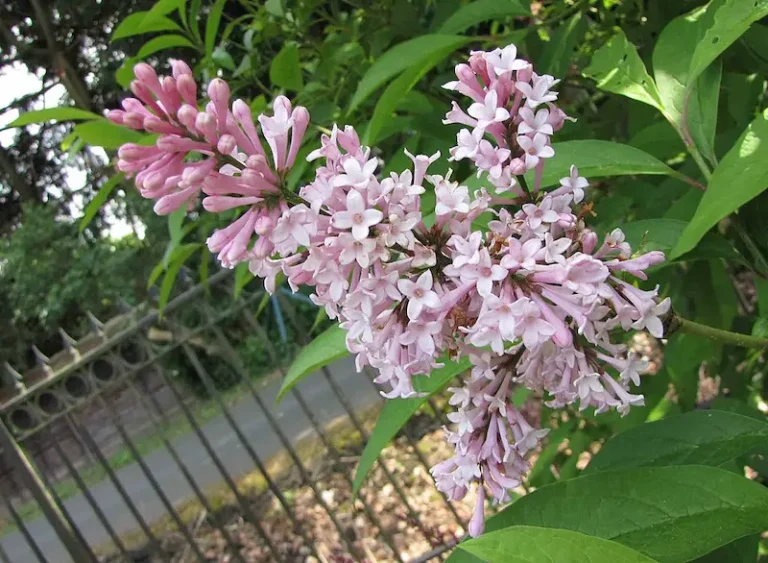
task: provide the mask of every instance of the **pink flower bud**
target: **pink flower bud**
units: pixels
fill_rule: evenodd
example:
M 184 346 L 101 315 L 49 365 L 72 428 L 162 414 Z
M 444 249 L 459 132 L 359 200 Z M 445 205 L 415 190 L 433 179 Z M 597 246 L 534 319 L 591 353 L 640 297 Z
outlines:
M 191 105 L 185 104 L 178 110 L 177 115 L 178 121 L 184 125 L 191 133 L 197 133 L 197 130 L 195 126 L 196 119 L 199 113 L 196 107 Z
M 131 129 L 140 130 L 144 130 L 144 124 L 145 116 L 139 113 L 131 112 L 126 112 L 123 117 L 123 124 Z
M 338 143 L 344 150 L 351 154 L 356 154 L 361 148 L 360 140 L 356 131 L 352 126 L 345 126 L 344 131 L 339 131 L 337 135 Z
M 144 104 L 150 104 L 156 102 L 148 86 L 144 83 L 138 80 L 133 80 L 130 84 L 130 88 L 134 95 L 141 100 Z
M 182 177 L 187 181 L 191 183 L 200 183 L 212 172 L 216 165 L 216 159 L 211 158 L 189 164 L 185 168 L 182 173 Z
M 516 74 L 516 80 L 520 82 L 530 82 L 533 76 L 533 68 L 530 64 L 529 66 L 523 69 L 518 70 Z
M 159 149 L 166 152 L 189 152 L 193 151 L 210 153 L 210 146 L 204 143 L 176 135 L 164 135 L 158 139 L 156 144 Z
M 183 74 L 175 78 L 177 89 L 185 103 L 193 106 L 197 106 L 197 85 L 192 74 Z
M 598 243 L 598 236 L 594 231 L 588 230 L 583 233 L 581 239 L 583 252 L 590 255 L 594 253 Z
M 560 108 L 549 102 L 549 115 L 547 121 L 547 123 L 551 125 L 554 131 L 558 131 L 562 128 L 566 120 L 570 118 Z M 570 119 L 572 121 L 576 120 Z
M 124 99 L 121 103 L 121 105 L 126 112 L 135 112 L 145 114 L 149 114 L 149 113 L 142 103 L 142 102 L 135 98 L 129 98 Z
M 469 57 L 469 65 L 471 68 L 483 82 L 485 86 L 489 86 L 492 83 L 488 72 L 487 65 L 482 53 L 476 52 Z
M 267 214 L 263 214 L 258 217 L 254 226 L 255 231 L 259 236 L 264 236 L 271 232 L 274 228 L 274 224 L 271 218 Z
M 149 64 L 141 62 L 134 66 L 134 74 L 138 80 L 148 87 L 153 92 L 157 93 L 161 88 L 160 82 L 156 72 Z
M 511 174 L 516 175 L 523 175 L 527 170 L 525 163 L 521 158 L 515 158 L 510 161 L 509 168 Z
M 236 145 L 236 140 L 232 135 L 226 134 L 222 135 L 218 142 L 217 146 L 217 150 L 224 155 L 229 155 L 235 151 Z
M 264 155 L 259 154 L 257 155 L 250 155 L 246 160 L 246 167 L 255 170 L 260 170 L 268 164 Z
M 176 59 L 171 59 L 170 61 L 172 69 L 172 72 L 174 79 L 178 80 L 181 75 L 193 75 L 192 71 L 188 65 L 184 61 Z
M 197 116 L 195 122 L 195 126 L 204 136 L 209 143 L 213 144 L 217 143 L 216 119 L 213 116 L 206 112 L 200 112 Z
M 196 187 L 191 187 L 184 190 L 176 192 L 163 196 L 155 203 L 154 210 L 158 215 L 167 215 L 178 209 L 191 200 L 195 196 L 198 191 Z
M 109 110 L 106 115 L 107 119 L 113 123 L 120 125 L 123 124 L 125 112 L 121 110 Z
M 171 115 L 175 115 L 182 104 L 182 100 L 174 79 L 170 77 L 165 77 L 162 82 L 162 88 L 165 95 L 165 100 L 169 105 L 166 109 Z
M 292 117 L 294 122 L 291 133 L 291 140 L 289 152 L 286 162 L 286 168 L 291 168 L 294 163 L 310 120 L 310 115 L 307 109 L 299 105 L 293 112 Z
M 149 116 L 144 119 L 144 129 L 149 132 L 163 134 L 183 134 L 183 131 L 177 127 L 155 116 Z
M 470 536 L 473 537 L 477 537 L 481 535 L 485 529 L 484 510 L 485 492 L 482 483 L 480 483 L 477 488 L 476 502 L 473 514 L 468 527 Z
M 257 240 L 252 249 L 252 255 L 256 258 L 261 259 L 265 259 L 274 253 L 274 246 L 268 237 L 261 237 L 257 239 Z
M 219 131 L 224 131 L 228 111 L 228 107 L 230 95 L 230 91 L 229 87 L 225 81 L 219 78 L 214 78 L 210 83 L 208 87 L 208 94 L 215 107 L 218 127 Z
M 217 195 L 213 196 L 209 196 L 203 199 L 203 207 L 210 212 L 217 213 L 244 206 L 258 203 L 262 201 L 262 199 L 254 196 L 248 197 L 225 196 L 221 195 Z

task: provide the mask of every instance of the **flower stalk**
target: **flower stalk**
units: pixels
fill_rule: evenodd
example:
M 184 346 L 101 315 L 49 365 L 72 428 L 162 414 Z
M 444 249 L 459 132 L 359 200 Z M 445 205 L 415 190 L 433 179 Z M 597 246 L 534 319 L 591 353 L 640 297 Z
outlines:
M 685 333 L 707 338 L 716 342 L 745 348 L 768 349 L 768 339 L 724 330 L 716 328 L 683 318 L 674 314 L 669 325 L 668 335 L 677 332 Z

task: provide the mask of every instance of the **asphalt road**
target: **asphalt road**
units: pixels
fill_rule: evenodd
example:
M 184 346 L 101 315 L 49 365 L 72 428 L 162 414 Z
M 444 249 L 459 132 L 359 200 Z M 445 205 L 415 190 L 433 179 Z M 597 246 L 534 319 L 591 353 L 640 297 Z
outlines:
M 231 411 L 243 434 L 261 459 L 266 460 L 282 450 L 284 446 L 247 390 Z M 202 430 L 231 476 L 236 478 L 256 469 L 252 459 L 224 416 L 220 415 L 206 424 Z M 264 402 L 278 420 L 282 431 L 292 443 L 314 434 L 310 422 L 292 395 L 288 395 L 279 405 L 275 405 L 279 381 L 260 392 Z M 222 482 L 221 474 L 195 434 L 191 432 L 174 440 L 173 446 L 201 489 Z M 145 520 L 150 523 L 167 514 L 163 505 L 137 463 L 119 469 L 117 476 Z M 171 502 L 176 505 L 195 495 L 165 447 L 146 455 L 145 460 L 155 478 Z M 360 410 L 376 402 L 378 394 L 366 376 L 356 372 L 352 358 L 346 358 L 330 366 L 335 379 L 354 408 Z M 323 375 L 317 371 L 299 384 L 300 391 L 321 423 L 326 423 L 346 414 Z M 107 479 L 90 487 L 90 491 L 118 534 L 123 534 L 139 528 L 138 524 L 113 484 Z M 65 500 L 65 506 L 90 545 L 95 546 L 109 541 L 108 535 L 85 497 L 80 494 Z M 72 562 L 46 519 L 40 517 L 26 525 L 50 563 L 67 563 Z M 36 562 L 36 558 L 21 533 L 15 530 L 0 539 L 3 548 L 13 563 Z

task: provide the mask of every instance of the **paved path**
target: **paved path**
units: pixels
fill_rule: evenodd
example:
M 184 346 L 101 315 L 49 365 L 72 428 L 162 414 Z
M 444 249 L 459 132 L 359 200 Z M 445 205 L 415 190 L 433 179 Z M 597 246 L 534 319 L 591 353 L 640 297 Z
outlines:
M 271 429 L 262 411 L 255 403 L 248 391 L 231 409 L 245 436 L 261 459 L 265 461 L 283 449 L 278 437 Z M 236 478 L 255 469 L 253 461 L 225 418 L 221 415 L 205 424 L 203 431 L 231 475 Z M 277 418 L 285 435 L 293 442 L 314 434 L 309 421 L 291 394 L 275 407 L 279 381 L 260 392 L 263 400 Z M 134 463 L 119 470 L 116 474 L 144 518 L 150 523 L 166 513 L 163 506 L 138 465 Z M 221 482 L 221 476 L 197 437 L 191 432 L 173 441 L 175 449 L 202 489 Z M 171 502 L 177 504 L 192 496 L 193 492 L 164 447 L 146 455 L 145 460 Z M 377 402 L 378 394 L 365 375 L 356 373 L 351 357 L 330 365 L 334 378 L 357 411 Z M 308 376 L 298 387 L 321 423 L 326 423 L 346 413 L 320 372 Z M 105 480 L 89 488 L 114 528 L 121 534 L 137 529 L 138 525 L 112 483 Z M 109 537 L 87 501 L 81 494 L 65 500 L 65 506 L 92 547 L 109 541 Z M 71 562 L 47 520 L 40 518 L 27 524 L 28 528 L 50 563 Z M 2 546 L 13 563 L 31 563 L 37 561 L 24 538 L 17 530 L 1 538 Z

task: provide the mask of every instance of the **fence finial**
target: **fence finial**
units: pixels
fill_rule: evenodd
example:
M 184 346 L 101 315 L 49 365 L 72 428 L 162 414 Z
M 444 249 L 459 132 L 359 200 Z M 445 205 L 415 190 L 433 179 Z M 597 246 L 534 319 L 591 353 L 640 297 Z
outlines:
M 68 353 L 73 354 L 77 354 L 78 352 L 76 347 L 77 341 L 69 335 L 68 335 L 64 329 L 60 327 L 58 330 L 62 340 L 64 348 Z
M 124 314 L 130 313 L 133 309 L 133 307 L 126 301 L 121 297 L 118 297 L 117 301 L 117 305 L 120 312 Z
M 98 334 L 103 334 L 104 330 L 104 324 L 90 311 L 86 311 L 86 315 L 87 317 L 92 331 Z
M 4 386 L 8 385 L 18 392 L 23 392 L 25 388 L 23 381 L 23 376 L 17 371 L 6 361 L 3 363 L 2 384 Z
M 51 369 L 49 365 L 50 359 L 46 355 L 42 353 L 36 345 L 32 345 L 32 351 L 36 361 L 37 365 L 42 367 L 46 369 L 47 371 Z

